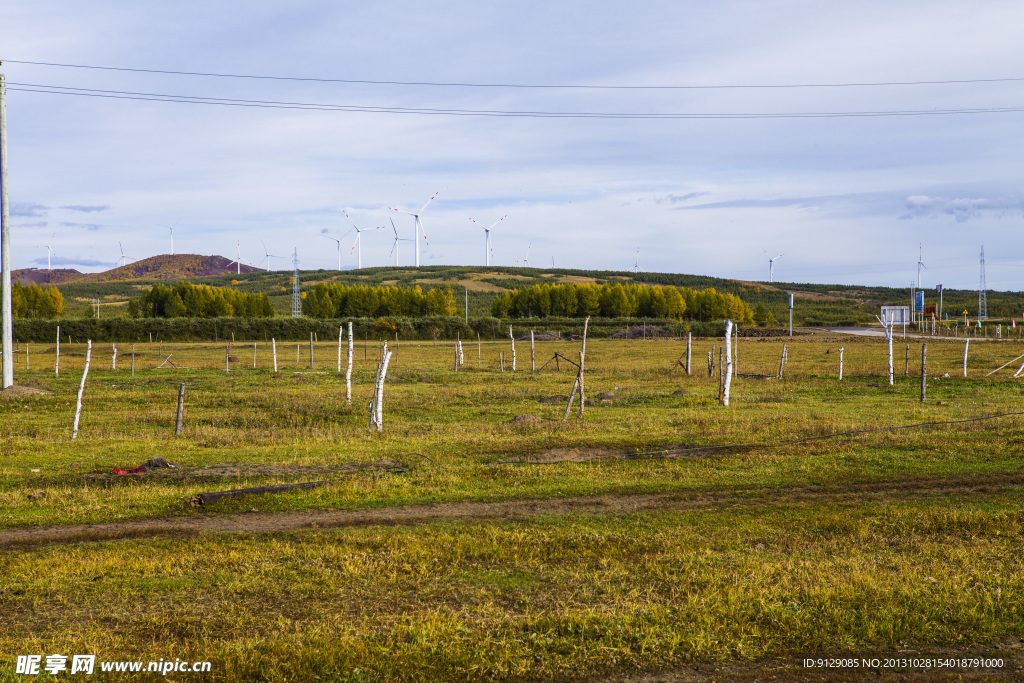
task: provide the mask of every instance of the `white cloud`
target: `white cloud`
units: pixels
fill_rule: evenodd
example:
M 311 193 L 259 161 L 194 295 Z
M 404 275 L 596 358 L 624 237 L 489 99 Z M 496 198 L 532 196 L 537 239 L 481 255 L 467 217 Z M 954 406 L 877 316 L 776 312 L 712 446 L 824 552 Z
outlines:
M 1003 198 L 998 199 L 984 198 L 950 198 L 920 195 L 906 197 L 906 213 L 899 217 L 904 220 L 918 218 L 934 218 L 940 216 L 952 216 L 958 224 L 976 219 L 987 213 L 1000 217 L 1009 214 L 1018 214 L 1024 216 L 1024 200 Z

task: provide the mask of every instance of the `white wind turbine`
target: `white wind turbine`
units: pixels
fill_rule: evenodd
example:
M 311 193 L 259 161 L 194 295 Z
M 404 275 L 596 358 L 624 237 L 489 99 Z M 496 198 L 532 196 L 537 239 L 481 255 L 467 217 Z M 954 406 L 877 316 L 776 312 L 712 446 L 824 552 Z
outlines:
M 338 261 L 338 270 L 340 271 L 342 266 L 341 262 L 342 258 L 341 253 L 341 239 L 335 238 L 329 235 L 325 234 L 320 235 L 337 243 Z
M 470 217 L 470 220 L 481 227 L 485 232 L 485 265 L 490 266 L 490 260 L 492 253 L 491 239 L 490 232 L 502 221 L 507 217 L 507 214 L 501 218 L 489 227 L 485 227 Z
M 419 238 L 420 232 L 423 232 L 422 223 L 420 217 L 430 203 L 437 196 L 436 192 L 423 206 L 418 212 L 410 212 L 389 207 L 397 212 L 404 213 L 414 217 L 414 237 L 415 263 L 416 267 L 420 267 L 420 261 Z M 426 242 L 427 238 L 424 231 L 423 237 Z
M 774 261 L 783 256 L 785 254 L 780 254 L 773 258 L 769 256 L 770 274 L 769 283 L 773 282 L 773 267 Z M 764 252 L 767 257 L 768 253 L 765 249 L 761 250 Z
M 523 267 L 529 267 L 529 252 L 532 246 L 532 242 L 527 244 L 528 246 L 524 260 L 522 261 Z M 517 259 L 516 263 L 521 263 Z
M 52 234 L 50 239 L 46 245 L 36 245 L 36 248 L 41 248 L 45 247 L 47 250 L 47 270 L 50 271 L 51 269 L 51 257 L 53 253 L 52 250 L 52 242 L 55 237 L 55 233 Z
M 361 250 L 361 235 L 362 229 L 358 227 L 347 213 L 344 214 L 352 225 L 353 229 L 356 233 L 356 237 L 353 246 L 351 251 L 355 251 L 357 256 L 357 268 L 362 269 Z M 345 239 L 353 230 L 349 230 L 341 239 Z M 340 262 L 340 241 L 339 244 L 339 271 L 341 267 Z M 380 229 L 379 225 L 374 229 Z
M 640 272 L 640 268 L 638 264 L 639 254 L 640 249 L 641 248 L 637 247 L 634 268 L 634 272 L 636 273 Z
M 397 248 L 400 241 L 414 241 L 407 238 L 400 238 L 398 234 L 397 229 L 394 224 L 393 220 L 389 219 L 391 222 L 394 234 L 394 239 L 393 246 L 391 252 L 395 257 L 395 266 L 397 267 L 399 264 L 399 256 Z
M 922 259 L 923 257 L 923 245 L 919 242 L 919 260 L 917 264 L 918 268 L 917 288 L 920 289 L 921 287 L 921 269 L 923 268 L 927 269 Z
M 240 241 L 236 241 L 237 252 L 236 261 L 230 261 L 228 265 L 235 263 L 237 267 L 237 274 L 240 274 L 240 268 L 243 261 L 240 256 Z M 249 266 L 256 267 L 247 261 L 244 262 Z
M 265 243 L 261 238 L 261 243 L 264 248 L 265 254 L 265 258 L 262 262 L 266 262 L 266 269 L 268 272 L 272 269 L 270 260 L 272 257 L 283 258 L 283 256 L 270 254 L 266 247 Z
M 162 225 L 159 227 L 165 227 L 169 230 L 170 236 L 170 255 L 174 255 L 173 231 L 177 224 L 176 222 L 170 226 L 166 225 Z
M 126 265 L 126 261 L 130 259 L 134 261 L 137 260 L 133 257 L 127 257 L 124 253 L 122 244 L 119 241 L 119 246 L 121 254 L 121 265 L 122 267 Z

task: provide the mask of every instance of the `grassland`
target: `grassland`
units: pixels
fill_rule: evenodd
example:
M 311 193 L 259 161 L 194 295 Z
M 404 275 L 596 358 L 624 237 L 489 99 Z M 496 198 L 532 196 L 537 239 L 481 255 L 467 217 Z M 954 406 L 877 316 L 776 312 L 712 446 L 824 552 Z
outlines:
M 1014 677 L 1024 671 L 1024 486 L 1022 388 L 1012 368 L 985 374 L 1024 351 L 1019 342 L 971 342 L 968 378 L 961 377 L 962 342 L 928 338 L 928 400 L 919 402 L 920 341 L 912 339 L 908 374 L 899 342 L 896 385 L 887 385 L 884 340 L 811 334 L 788 339 L 740 339 L 739 372 L 774 374 L 784 342 L 790 357 L 782 379 L 735 378 L 730 407 L 718 405 L 718 378 L 707 376 L 706 357 L 716 339 L 695 339 L 692 376 L 677 366 L 686 342 L 593 340 L 587 347 L 587 408 L 563 422 L 564 402 L 573 378 L 565 361 L 531 373 L 529 343 L 517 342 L 518 370 L 512 373 L 507 341 L 465 347 L 467 364 L 455 372 L 451 343 L 401 342 L 388 371 L 383 434 L 369 432 L 367 407 L 378 348 L 357 345 L 352 406 L 336 368 L 336 345 L 319 343 L 310 369 L 307 345 L 278 346 L 279 372 L 273 373 L 268 345 L 239 344 L 226 374 L 223 344 L 137 345 L 134 377 L 124 347 L 111 371 L 108 345 L 94 348 L 78 439 L 69 438 L 85 347 L 62 345 L 61 374 L 53 374 L 53 348 L 32 348 L 32 370 L 17 369 L 16 381 L 52 394 L 15 393 L 0 401 L 0 680 L 12 679 L 16 654 L 91 653 L 108 660 L 209 660 L 212 680 L 504 680 L 591 681 L 661 671 L 668 681 L 798 677 L 803 657 L 993 655 L 1005 661 L 1001 669 L 898 670 L 899 675 Z M 188 502 L 196 492 L 329 479 L 317 489 L 230 499 L 197 509 Z M 538 342 L 537 367 L 557 351 L 574 358 L 578 342 Z M 186 383 L 185 434 L 172 435 L 179 384 Z M 157 455 L 179 468 L 117 476 Z M 924 423 L 930 426 L 805 439 Z M 839 347 L 844 347 L 844 380 L 837 380 Z M 164 354 L 180 367 L 156 369 Z M 498 372 L 498 352 L 505 351 L 507 372 Z M 832 671 L 825 678 L 864 673 Z

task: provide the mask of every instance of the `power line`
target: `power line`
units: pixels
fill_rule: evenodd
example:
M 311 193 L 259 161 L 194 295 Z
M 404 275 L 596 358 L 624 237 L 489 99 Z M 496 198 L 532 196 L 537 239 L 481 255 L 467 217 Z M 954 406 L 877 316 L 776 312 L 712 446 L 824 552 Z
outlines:
M 555 89 L 632 90 L 703 90 L 726 89 L 783 89 L 912 86 L 990 83 L 1024 81 L 1024 77 L 901 81 L 785 84 L 734 84 L 700 85 L 618 85 L 491 83 L 413 81 L 300 77 L 202 72 L 72 64 L 0 59 L 0 62 L 40 66 L 108 71 L 241 79 L 328 83 L 411 86 L 478 88 Z
M 24 83 L 12 83 L 8 90 L 15 91 L 128 100 L 168 102 L 258 108 L 375 113 L 533 118 L 650 119 L 678 120 L 683 119 L 777 119 L 800 118 L 862 118 L 1007 113 L 1024 112 L 1024 107 L 992 107 L 948 109 L 869 111 L 811 112 L 759 113 L 750 114 L 728 113 L 640 113 L 489 110 L 379 106 L 238 99 L 78 88 Z

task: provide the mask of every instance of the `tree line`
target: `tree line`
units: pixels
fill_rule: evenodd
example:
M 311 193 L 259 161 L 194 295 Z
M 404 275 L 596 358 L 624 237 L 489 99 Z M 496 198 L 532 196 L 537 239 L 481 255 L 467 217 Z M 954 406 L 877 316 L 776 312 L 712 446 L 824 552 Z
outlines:
M 240 292 L 227 287 L 214 287 L 207 285 L 194 285 L 188 282 L 181 282 L 169 287 L 159 284 L 154 285 L 150 290 L 137 299 L 131 299 L 128 303 L 128 316 L 133 318 L 142 317 L 167 318 L 192 317 L 212 318 L 217 317 L 248 317 L 259 318 L 272 317 L 276 314 L 266 294 L 248 293 Z
M 34 284 L 26 286 L 13 282 L 11 290 L 13 316 L 20 318 L 32 318 L 51 319 L 60 315 L 64 310 L 64 299 L 60 291 L 55 287 L 42 288 Z
M 428 316 L 453 316 L 462 312 L 462 308 L 458 306 L 452 288 L 432 289 L 425 292 L 418 286 L 407 288 L 388 286 L 347 285 L 339 283 L 318 283 L 315 288 L 304 293 L 302 304 L 302 315 L 318 318 L 377 317 L 397 316 L 414 318 Z
M 573 317 L 595 316 L 614 318 L 629 318 L 634 317 L 708 321 L 729 318 L 748 325 L 754 322 L 754 311 L 736 295 L 718 292 L 712 288 L 698 290 L 681 287 L 627 283 L 581 284 L 570 283 L 566 284 L 541 284 L 503 292 L 492 303 L 492 316 L 504 318 L 546 317 L 550 316 Z

